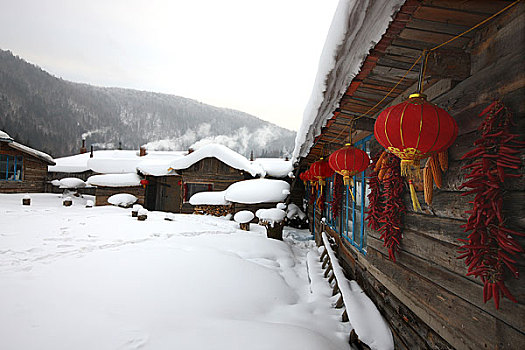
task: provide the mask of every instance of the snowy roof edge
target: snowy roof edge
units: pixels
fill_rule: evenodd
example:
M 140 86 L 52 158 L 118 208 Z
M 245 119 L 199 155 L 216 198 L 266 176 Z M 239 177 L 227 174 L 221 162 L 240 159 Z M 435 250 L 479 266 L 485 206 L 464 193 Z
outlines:
M 361 67 L 369 53 L 387 30 L 395 15 L 406 0 L 384 0 L 366 1 L 340 0 L 333 18 L 319 62 L 319 66 L 312 92 L 303 114 L 303 120 L 296 137 L 292 158 L 294 162 L 307 154 L 313 143 L 316 135 L 320 134 L 322 128 L 331 117 L 334 110 L 338 107 L 338 103 L 353 79 L 358 74 Z M 345 56 L 344 52 L 353 52 Z
M 26 146 L 14 141 L 8 143 L 8 147 L 9 146 L 23 152 L 31 155 L 49 164 L 50 165 L 54 165 L 56 164 L 51 156 L 45 153 Z

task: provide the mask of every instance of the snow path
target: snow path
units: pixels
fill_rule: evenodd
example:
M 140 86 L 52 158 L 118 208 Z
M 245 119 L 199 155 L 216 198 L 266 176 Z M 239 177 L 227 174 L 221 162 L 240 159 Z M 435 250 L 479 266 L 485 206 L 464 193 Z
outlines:
M 235 222 L 213 217 L 175 214 L 172 221 L 164 220 L 166 213 L 150 212 L 146 221 L 140 222 L 130 216 L 130 210 L 110 206 L 85 208 L 84 203 L 92 197 L 74 198 L 73 207 L 62 207 L 60 194 L 31 194 L 32 206 L 21 206 L 22 195 L 0 195 L 0 333 L 2 348 L 11 349 L 237 349 L 348 349 L 349 324 L 340 323 L 340 311 L 331 307 L 334 301 L 320 267 L 313 262 L 318 255 L 313 241 L 304 240 L 309 233 L 301 230 L 286 230 L 284 243 L 266 238 L 263 226 L 251 225 L 251 232 L 241 231 Z M 307 254 L 311 260 L 307 268 Z

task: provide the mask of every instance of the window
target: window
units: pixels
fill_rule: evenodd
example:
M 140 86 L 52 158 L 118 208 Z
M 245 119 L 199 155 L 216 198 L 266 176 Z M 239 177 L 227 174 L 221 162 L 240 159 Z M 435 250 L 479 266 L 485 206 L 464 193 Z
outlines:
M 21 181 L 23 178 L 23 156 L 15 156 L 0 154 L 0 181 Z
M 326 184 L 324 189 L 325 193 L 325 197 L 324 208 L 323 216 L 325 217 L 327 225 L 334 230 L 338 231 L 337 224 L 337 220 L 334 219 L 333 215 L 333 211 L 331 203 L 333 200 L 335 184 L 335 175 L 333 175 L 326 179 Z
M 213 189 L 213 184 L 203 183 L 185 183 L 184 186 L 184 202 L 188 202 L 191 197 L 195 194 L 201 192 L 208 191 L 212 191 Z
M 346 190 L 344 201 L 342 208 L 342 237 L 349 243 L 355 247 L 361 252 L 366 254 L 366 231 L 365 212 L 368 205 L 368 200 L 367 196 L 370 191 L 368 187 L 366 174 L 368 170 L 353 177 L 354 185 L 350 190 Z M 354 144 L 355 147 L 363 150 L 370 155 L 369 145 L 372 135 L 371 135 Z

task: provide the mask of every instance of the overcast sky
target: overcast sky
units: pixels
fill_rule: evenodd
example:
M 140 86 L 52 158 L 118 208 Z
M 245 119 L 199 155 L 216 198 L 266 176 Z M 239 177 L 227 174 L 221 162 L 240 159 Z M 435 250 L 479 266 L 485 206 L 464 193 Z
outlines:
M 241 110 L 290 129 L 297 130 L 312 89 L 322 49 L 338 0 L 122 0 L 0 0 L 0 49 L 8 50 L 56 76 L 69 80 L 103 86 L 115 86 L 173 94 L 198 100 L 213 105 Z

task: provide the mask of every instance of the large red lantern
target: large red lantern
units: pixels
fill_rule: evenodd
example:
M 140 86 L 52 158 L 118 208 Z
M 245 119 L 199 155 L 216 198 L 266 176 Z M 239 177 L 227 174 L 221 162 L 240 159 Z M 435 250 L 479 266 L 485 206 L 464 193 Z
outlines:
M 312 181 L 318 181 L 321 186 L 325 185 L 324 184 L 324 179 L 329 177 L 333 175 L 334 174 L 334 170 L 330 167 L 328 161 L 327 161 L 322 158 L 318 161 L 314 162 L 311 166 L 309 170 L 311 177 Z
M 354 147 L 348 143 L 342 148 L 336 151 L 329 156 L 329 165 L 334 171 L 343 176 L 344 184 L 349 186 L 351 177 L 365 170 L 370 165 L 370 159 L 366 152 L 360 149 Z
M 407 101 L 387 108 L 381 112 L 375 123 L 374 134 L 378 142 L 389 151 L 401 159 L 401 175 L 408 177 L 413 206 L 415 211 L 421 210 L 413 183 L 414 178 L 420 178 L 420 160 L 448 149 L 457 137 L 458 128 L 455 120 L 444 110 L 427 101 L 424 95 L 418 93 L 410 95 Z
M 374 134 L 378 142 L 389 151 L 401 159 L 401 172 L 403 176 L 419 177 L 420 160 L 447 149 L 451 146 L 457 135 L 458 129 L 456 121 L 444 110 L 431 103 L 426 101 L 425 96 L 421 94 L 413 94 L 404 102 L 387 108 L 381 112 L 375 123 Z

